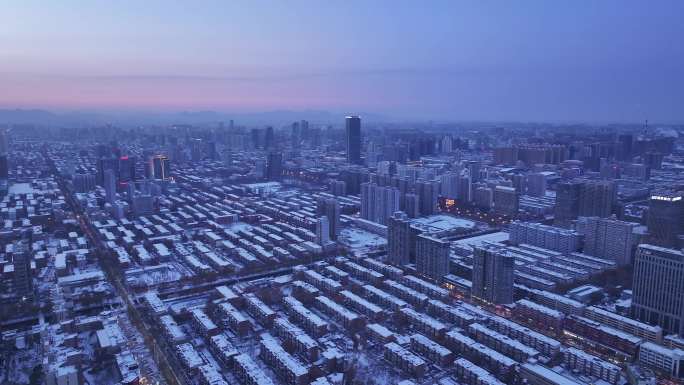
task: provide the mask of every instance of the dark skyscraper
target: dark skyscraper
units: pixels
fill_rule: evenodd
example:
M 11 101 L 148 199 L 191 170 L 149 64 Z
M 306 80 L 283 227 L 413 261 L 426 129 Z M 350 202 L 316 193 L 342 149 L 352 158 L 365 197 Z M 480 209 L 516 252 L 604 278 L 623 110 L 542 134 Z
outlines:
M 347 162 L 351 164 L 361 164 L 361 119 L 357 116 L 346 116 L 346 142 Z
M 274 148 L 275 146 L 274 130 L 273 127 L 269 126 L 265 129 L 264 138 L 264 149 L 268 150 Z
M 267 157 L 266 170 L 266 176 L 268 180 L 279 180 L 282 176 L 282 162 L 283 160 L 282 153 L 278 152 L 269 152 Z
M 647 223 L 650 242 L 657 245 L 667 247 L 678 247 L 679 236 L 684 235 L 684 200 L 682 196 L 678 194 L 659 194 L 650 196 Z
M 411 228 L 408 216 L 403 212 L 397 211 L 388 220 L 388 261 L 393 264 L 401 266 L 409 263 L 411 252 Z
M 472 296 L 484 302 L 498 304 L 505 304 L 513 302 L 513 285 L 515 258 L 507 254 L 505 249 L 497 246 L 487 244 L 475 248 L 473 260 Z
M 579 212 L 581 191 L 583 183 L 579 181 L 565 181 L 567 182 L 562 182 L 557 185 L 556 193 L 555 208 L 554 212 L 555 216 L 555 224 L 564 227 L 569 227 L 573 220 L 577 219 Z
M 159 180 L 167 180 L 170 175 L 170 162 L 167 156 L 161 155 L 157 155 L 152 158 L 151 163 L 152 178 Z
M 600 181 L 590 181 L 582 185 L 580 193 L 579 216 L 593 216 L 605 218 L 611 216 L 613 205 L 617 198 L 617 191 L 614 181 L 602 180 Z
M 648 244 L 640 244 L 635 257 L 633 287 L 632 312 L 634 317 L 640 321 L 661 326 L 666 333 L 675 333 L 684 336 L 684 255 L 681 250 L 669 249 Z

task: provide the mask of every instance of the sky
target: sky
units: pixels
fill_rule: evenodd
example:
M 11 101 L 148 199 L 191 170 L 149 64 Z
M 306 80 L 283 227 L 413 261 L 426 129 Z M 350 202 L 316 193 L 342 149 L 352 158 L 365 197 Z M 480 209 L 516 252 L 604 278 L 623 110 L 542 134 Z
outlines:
M 95 110 L 254 112 L 280 110 L 368 111 L 399 119 L 624 122 L 652 121 L 684 123 L 684 2 L 676 0 L 470 1 L 337 0 L 323 1 L 293 0 L 168 1 L 157 0 L 133 1 L 62 0 L 58 1 L 4 0 L 0 14 L 0 108 L 38 108 L 56 111 Z

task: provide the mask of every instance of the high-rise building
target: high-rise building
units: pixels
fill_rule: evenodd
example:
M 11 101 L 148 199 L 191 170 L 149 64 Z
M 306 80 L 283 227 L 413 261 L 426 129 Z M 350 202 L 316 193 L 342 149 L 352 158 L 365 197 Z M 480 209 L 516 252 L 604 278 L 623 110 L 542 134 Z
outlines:
M 440 196 L 451 199 L 456 199 L 458 195 L 458 184 L 460 176 L 457 172 L 448 172 L 441 175 L 440 178 L 441 185 L 440 188 Z
M 481 186 L 476 188 L 473 192 L 473 201 L 475 206 L 481 209 L 488 210 L 492 208 L 494 200 L 494 194 L 492 189 L 488 187 Z
M 416 248 L 416 268 L 418 272 L 437 280 L 441 279 L 445 275 L 449 273 L 449 258 L 450 242 L 432 237 L 426 234 L 417 235 Z
M 197 138 L 190 140 L 191 159 L 193 162 L 197 162 L 202 160 L 203 158 L 203 153 L 204 145 L 202 139 Z
M 277 180 L 281 179 L 282 175 L 282 165 L 283 157 L 281 152 L 270 151 L 267 156 L 266 171 L 266 178 L 269 180 Z
M 580 194 L 580 199 L 578 215 L 583 216 L 609 217 L 612 213 L 612 209 L 617 197 L 617 191 L 615 182 L 606 180 L 589 181 L 581 185 Z
M 88 173 L 86 174 L 80 173 L 73 175 L 73 185 L 74 191 L 82 193 L 89 192 L 95 189 L 96 183 L 96 178 L 94 174 Z
M 130 182 L 135 181 L 137 176 L 136 169 L 136 164 L 137 158 L 132 156 L 126 156 L 128 155 L 119 157 L 119 168 L 118 181 L 123 182 Z
M 9 165 L 8 158 L 7 154 L 0 154 L 0 179 L 8 179 L 9 177 Z
M 547 183 L 546 176 L 542 173 L 530 173 L 525 176 L 524 181 L 524 191 L 526 195 L 541 197 L 545 195 L 547 187 Z
M 113 170 L 115 178 L 118 178 L 119 172 L 119 160 L 116 158 L 101 158 L 97 160 L 97 185 L 104 186 L 105 179 L 104 178 L 104 172 L 107 170 Z
M 583 183 L 579 181 L 566 181 L 558 184 L 556 191 L 556 203 L 554 213 L 554 221 L 556 225 L 567 228 L 571 227 L 572 221 L 578 218 L 579 212 L 581 190 Z
M 472 161 L 468 163 L 468 169 L 471 181 L 473 183 L 479 182 L 482 178 L 481 172 L 482 170 L 482 162 Z
M 503 186 L 496 186 L 493 192 L 494 208 L 496 212 L 502 214 L 507 215 L 513 217 L 517 215 L 518 211 L 519 202 L 518 198 L 518 194 L 515 188 L 511 187 Z
M 458 200 L 464 203 L 469 203 L 472 199 L 472 182 L 470 176 L 461 176 L 458 183 Z
M 583 252 L 586 254 L 614 261 L 619 265 L 627 265 L 631 263 L 634 240 L 634 230 L 638 226 L 636 223 L 621 221 L 616 219 L 593 217 L 579 217 L 577 223 L 577 230 L 580 235 L 584 236 L 584 243 Z
M 104 171 L 104 186 L 106 194 L 106 202 L 110 203 L 114 203 L 116 199 L 116 182 L 117 184 L 116 176 L 114 170 L 108 169 Z
M 388 220 L 388 261 L 393 264 L 400 266 L 408 264 L 410 261 L 411 249 L 411 224 L 409 218 L 404 212 L 398 211 L 393 214 Z
M 618 136 L 619 149 L 618 150 L 618 159 L 625 161 L 630 161 L 633 156 L 633 135 L 629 134 L 623 134 Z
M 638 248 L 635 257 L 633 285 L 632 310 L 633 317 L 643 322 L 660 326 L 667 333 L 676 333 L 684 337 L 684 254 L 681 250 L 670 249 L 648 244 L 641 244 Z
M 323 245 L 327 244 L 330 240 L 330 228 L 328 219 L 325 215 L 318 218 L 316 225 L 316 240 L 319 245 Z
M 151 160 L 150 169 L 152 172 L 152 178 L 159 180 L 168 180 L 170 177 L 170 160 L 164 155 L 155 155 Z
M 361 218 L 382 224 L 385 224 L 388 218 L 395 212 L 399 210 L 400 191 L 397 188 L 380 186 L 374 183 L 367 182 L 362 184 L 361 189 Z
M 346 142 L 347 162 L 351 164 L 361 164 L 361 119 L 357 116 L 346 116 Z
M 272 126 L 268 126 L 265 130 L 264 137 L 264 148 L 265 150 L 269 150 L 275 148 L 275 141 L 274 130 Z
M 649 200 L 649 207 L 647 217 L 647 225 L 649 236 L 649 242 L 664 247 L 677 247 L 681 241 L 680 238 L 684 233 L 684 199 L 680 193 L 670 194 L 660 193 L 662 194 L 652 195 Z
M 420 215 L 433 215 L 436 211 L 439 198 L 439 191 L 440 185 L 439 181 L 417 181 L 415 185 L 416 185 L 416 192 L 419 198 L 420 202 Z
M 17 296 L 23 301 L 32 301 L 34 297 L 33 290 L 33 279 L 31 269 L 31 260 L 27 245 L 24 243 L 19 243 L 15 245 L 15 250 L 12 255 L 12 259 L 14 271 L 14 286 Z
M 340 230 L 340 214 L 341 214 L 339 202 L 334 198 L 318 197 L 316 202 L 317 206 L 316 214 L 324 216 L 328 219 L 329 235 L 330 239 L 336 240 L 339 234 Z
M 507 254 L 505 248 L 489 244 L 485 244 L 475 248 L 473 259 L 472 295 L 475 299 L 489 303 L 498 304 L 507 304 L 513 302 L 513 287 L 515 258 Z

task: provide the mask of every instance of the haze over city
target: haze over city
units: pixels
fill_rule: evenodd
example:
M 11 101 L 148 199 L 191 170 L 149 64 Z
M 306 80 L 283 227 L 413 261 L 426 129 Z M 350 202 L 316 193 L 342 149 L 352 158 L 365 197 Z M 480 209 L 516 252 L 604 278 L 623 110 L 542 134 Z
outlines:
M 0 385 L 684 385 L 684 108 L 684 2 L 678 1 L 307 1 L 63 1 L 57 2 L 5 1 L 0 8 Z

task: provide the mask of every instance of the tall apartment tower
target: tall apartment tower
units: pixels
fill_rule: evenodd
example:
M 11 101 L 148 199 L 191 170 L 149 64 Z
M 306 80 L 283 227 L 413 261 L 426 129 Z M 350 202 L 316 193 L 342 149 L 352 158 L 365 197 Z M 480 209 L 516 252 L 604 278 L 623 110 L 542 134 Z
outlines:
M 503 186 L 496 186 L 493 192 L 494 210 L 498 213 L 514 217 L 517 215 L 519 206 L 518 193 L 515 188 L 511 187 Z
M 361 164 L 361 120 L 359 116 L 346 116 L 346 129 L 345 136 L 346 142 L 347 162 L 351 164 Z
M 681 250 L 670 249 L 648 244 L 640 244 L 637 250 L 635 258 L 633 283 L 632 314 L 634 318 L 643 322 L 657 325 L 662 327 L 665 333 L 676 333 L 684 337 L 684 254 Z
M 374 183 L 367 182 L 362 184 L 361 189 L 361 218 L 382 224 L 386 224 L 389 217 L 395 212 L 399 210 L 400 193 L 398 189 L 393 187 L 387 187 L 379 186 Z
M 425 234 L 417 235 L 416 250 L 416 270 L 422 274 L 437 280 L 441 279 L 443 276 L 449 273 L 449 258 L 450 242 L 432 237 Z
M 577 218 L 579 214 L 580 200 L 580 196 L 583 183 L 579 181 L 566 181 L 558 184 L 557 187 L 554 214 L 554 221 L 557 226 L 569 228 L 571 226 L 571 222 Z
M 339 234 L 340 230 L 340 217 L 341 211 L 339 203 L 336 199 L 332 198 L 324 199 L 324 206 L 322 214 L 326 216 L 328 220 L 329 226 L 329 235 L 331 239 L 336 240 Z
M 680 241 L 679 237 L 684 235 L 684 200 L 681 194 L 659 194 L 657 195 L 652 195 L 649 200 L 649 207 L 647 219 L 647 224 L 649 235 L 649 242 L 664 247 L 677 247 Z
M 581 188 L 579 209 L 578 216 L 595 216 L 604 218 L 609 217 L 612 213 L 612 209 L 617 197 L 617 192 L 615 182 L 606 180 L 590 181 L 583 184 Z
M 515 260 L 513 256 L 507 254 L 504 248 L 490 244 L 486 244 L 475 248 L 473 262 L 472 291 L 472 295 L 475 299 L 489 303 L 500 304 L 513 303 L 513 285 Z
M 525 194 L 533 196 L 540 197 L 545 195 L 547 186 L 546 180 L 546 176 L 542 173 L 530 173 L 525 176 L 524 183 L 525 189 L 524 187 Z
M 420 206 L 419 210 L 421 215 L 431 215 L 436 213 L 439 196 L 440 183 L 437 181 L 416 181 L 416 191 L 420 201 Z
M 634 231 L 637 226 L 636 223 L 622 221 L 610 218 L 588 217 L 579 217 L 577 224 L 577 230 L 579 234 L 584 236 L 584 245 L 583 252 L 586 254 L 614 261 L 619 265 L 627 265 L 631 263 L 634 240 Z
M 330 241 L 330 228 L 328 219 L 325 215 L 318 218 L 316 225 L 316 240 L 319 245 L 324 245 Z
M 407 265 L 410 261 L 411 249 L 411 224 L 407 215 L 403 212 L 397 210 L 388 220 L 388 261 L 392 264 L 399 266 Z
M 114 170 L 106 169 L 104 172 L 104 186 L 106 194 L 106 201 L 113 204 L 116 199 L 116 185 L 117 181 L 116 176 Z

